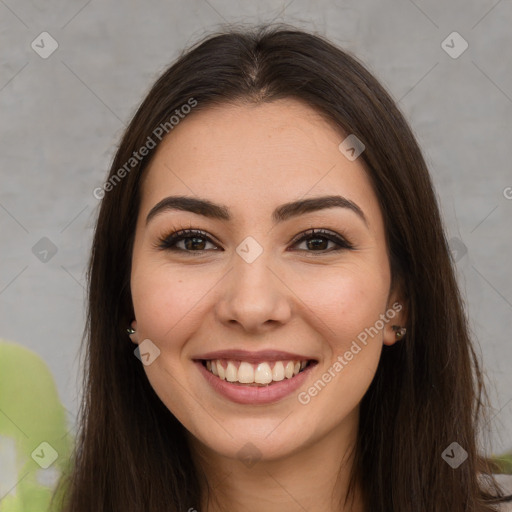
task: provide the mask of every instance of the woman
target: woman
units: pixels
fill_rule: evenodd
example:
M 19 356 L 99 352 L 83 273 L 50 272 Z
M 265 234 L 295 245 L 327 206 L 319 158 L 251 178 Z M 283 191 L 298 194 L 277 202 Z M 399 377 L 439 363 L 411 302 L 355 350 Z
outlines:
M 105 184 L 94 192 L 102 201 L 90 262 L 86 385 L 74 469 L 67 484 L 65 511 L 289 511 L 496 511 L 502 492 L 492 478 L 491 467 L 478 453 L 477 428 L 481 412 L 482 382 L 428 170 L 408 125 L 385 90 L 355 59 L 320 37 L 279 25 L 248 31 L 230 30 L 205 39 L 180 57 L 156 82 L 126 130 Z

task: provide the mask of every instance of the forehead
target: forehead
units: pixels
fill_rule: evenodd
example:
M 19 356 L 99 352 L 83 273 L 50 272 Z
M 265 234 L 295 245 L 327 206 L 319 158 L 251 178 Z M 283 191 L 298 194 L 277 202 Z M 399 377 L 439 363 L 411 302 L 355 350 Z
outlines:
M 325 195 L 339 194 L 359 204 L 366 213 L 370 225 L 380 222 L 380 210 L 361 158 L 351 162 L 340 152 L 339 145 L 347 135 L 315 110 L 302 102 L 292 99 L 284 99 L 268 103 L 252 104 L 229 104 L 211 107 L 195 112 L 184 119 L 164 138 L 147 170 L 143 184 L 141 214 L 148 212 L 150 208 L 168 195 L 184 195 L 206 197 L 220 203 L 231 206 L 234 212 L 250 211 L 269 212 L 277 205 L 297 199 Z

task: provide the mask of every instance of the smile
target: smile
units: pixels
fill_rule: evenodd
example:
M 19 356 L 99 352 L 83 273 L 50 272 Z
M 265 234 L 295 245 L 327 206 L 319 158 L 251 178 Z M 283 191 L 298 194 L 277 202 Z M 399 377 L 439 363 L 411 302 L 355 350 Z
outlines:
M 193 361 L 211 389 L 218 395 L 233 402 L 249 405 L 259 405 L 275 403 L 297 391 L 312 372 L 318 361 L 302 355 L 272 351 L 265 351 L 254 353 L 243 351 L 219 351 L 194 357 Z
M 242 361 L 217 359 L 203 361 L 203 365 L 214 375 L 229 382 L 247 385 L 262 386 L 269 385 L 274 382 L 279 382 L 285 379 L 290 379 L 297 375 L 306 368 L 310 361 L 306 360 L 302 361 L 280 361 L 253 363 Z

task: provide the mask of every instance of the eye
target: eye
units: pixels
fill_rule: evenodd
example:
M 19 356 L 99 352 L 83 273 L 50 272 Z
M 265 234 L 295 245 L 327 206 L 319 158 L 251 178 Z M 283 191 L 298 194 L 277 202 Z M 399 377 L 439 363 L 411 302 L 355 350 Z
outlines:
M 214 244 L 205 231 L 189 229 L 183 229 L 170 234 L 159 240 L 157 247 L 161 249 L 168 250 L 190 252 L 198 252 L 206 250 L 205 245 L 208 243 Z M 183 247 L 178 247 L 179 242 L 184 242 Z
M 321 253 L 337 251 L 344 249 L 352 249 L 355 247 L 342 236 L 328 230 L 322 229 L 312 229 L 298 235 L 292 242 L 296 245 L 300 243 L 306 242 L 306 247 L 312 248 L 317 250 L 310 251 L 306 250 L 306 252 L 319 252 Z M 338 247 L 331 248 L 331 250 L 327 250 L 327 246 L 329 242 L 333 243 Z
M 219 250 L 218 246 L 211 239 L 205 231 L 193 229 L 182 229 L 165 236 L 158 241 L 156 247 L 163 250 L 179 251 L 189 253 L 200 253 L 207 250 Z M 294 238 L 292 241 L 293 247 L 301 243 L 306 243 L 306 249 L 298 249 L 307 252 L 322 253 L 338 251 L 345 249 L 354 249 L 353 245 L 340 235 L 325 229 L 310 229 Z M 215 247 L 212 249 L 207 249 L 207 244 L 211 244 Z M 336 245 L 328 249 L 329 243 Z M 177 245 L 183 242 L 182 246 Z

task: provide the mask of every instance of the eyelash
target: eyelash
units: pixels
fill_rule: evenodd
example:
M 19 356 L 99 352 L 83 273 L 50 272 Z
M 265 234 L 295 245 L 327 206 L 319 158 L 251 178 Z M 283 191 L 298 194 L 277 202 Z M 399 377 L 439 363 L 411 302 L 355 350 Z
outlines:
M 207 233 L 201 230 L 193 229 L 181 229 L 159 239 L 156 248 L 163 250 L 167 250 L 186 253 L 202 253 L 208 249 L 194 251 L 183 249 L 178 249 L 175 247 L 178 242 L 195 238 L 200 238 L 215 245 L 215 242 L 209 237 Z M 354 247 L 347 239 L 328 230 L 322 229 L 317 229 L 313 228 L 301 233 L 290 242 L 294 245 L 304 241 L 321 238 L 327 239 L 340 247 L 330 250 L 312 251 L 302 250 L 306 252 L 324 254 L 331 252 L 336 252 L 342 250 L 353 250 Z

